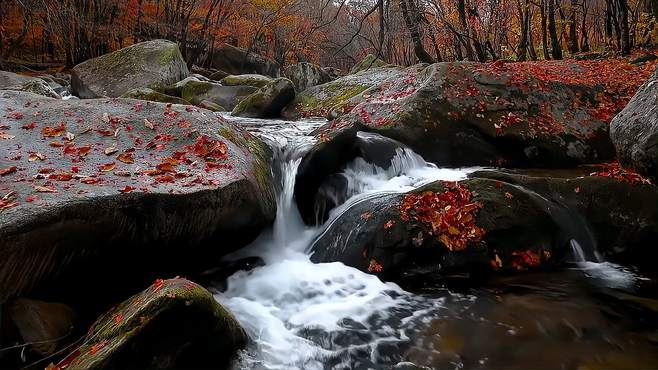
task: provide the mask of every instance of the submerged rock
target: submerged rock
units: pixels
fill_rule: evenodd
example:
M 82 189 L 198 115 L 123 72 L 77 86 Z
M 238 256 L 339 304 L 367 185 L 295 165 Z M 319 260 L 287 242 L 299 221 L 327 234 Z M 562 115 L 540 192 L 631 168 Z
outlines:
M 109 99 L 63 101 L 26 93 L 4 92 L 0 94 L 0 107 L 5 125 L 0 148 L 0 257 L 0 301 L 35 290 L 53 296 L 80 300 L 94 292 L 99 292 L 89 304 L 125 294 L 136 282 L 153 279 L 156 274 L 193 274 L 202 272 L 221 256 L 249 243 L 275 218 L 275 205 L 270 172 L 271 154 L 267 146 L 258 139 L 205 110 L 187 106 L 137 101 L 129 99 Z
M 157 102 L 165 103 L 178 104 L 189 105 L 190 103 L 185 100 L 181 98 L 164 94 L 148 88 L 137 88 L 129 91 L 121 95 L 121 98 L 127 98 L 134 99 Z
M 658 188 L 652 185 L 638 184 L 598 175 L 573 178 L 540 177 L 488 171 L 476 173 L 469 179 L 457 183 L 436 182 L 406 194 L 380 195 L 356 203 L 329 225 L 312 247 L 312 261 L 317 262 L 339 261 L 364 271 L 380 274 L 383 278 L 398 281 L 421 276 L 439 275 L 456 272 L 514 271 L 554 266 L 562 262 L 571 250 L 571 241 L 576 240 L 594 261 L 593 249 L 607 258 L 614 258 L 637 264 L 654 259 L 658 254 L 650 245 L 658 235 Z
M 656 98 L 658 91 L 658 72 L 656 72 L 638 91 L 628 104 L 612 121 L 610 129 L 610 135 L 616 148 L 618 157 L 622 164 L 626 165 L 658 181 L 658 105 Z
M 270 58 L 258 54 L 252 51 L 226 44 L 224 44 L 213 50 L 209 63 L 213 67 L 225 72 L 233 75 L 254 74 L 258 74 L 273 77 L 280 77 L 280 67 L 277 62 Z M 218 79 L 211 76 L 211 79 Z
M 82 98 L 118 97 L 134 88 L 146 87 L 158 90 L 188 77 L 189 73 L 187 66 L 176 43 L 165 40 L 152 40 L 133 45 L 99 57 L 85 61 L 72 69 L 72 89 L 74 94 Z
M 239 350 L 245 347 L 248 341 L 247 335 L 233 315 L 219 304 L 208 291 L 193 282 L 183 279 L 157 280 L 151 287 L 127 300 L 98 319 L 83 340 L 83 344 L 56 365 L 61 368 L 74 369 L 177 368 L 226 368 Z
M 288 78 L 294 83 L 297 92 L 301 92 L 306 90 L 311 87 L 323 84 L 332 81 L 334 78 L 327 73 L 324 69 L 317 65 L 310 63 L 302 62 L 290 66 L 286 68 L 284 74 Z
M 193 104 L 197 105 L 206 100 L 214 103 L 229 110 L 231 110 L 247 97 L 259 89 L 252 86 L 225 86 L 215 83 L 200 81 L 189 81 L 181 88 L 181 97 Z
M 227 76 L 221 79 L 221 84 L 225 86 L 250 86 L 260 88 L 265 86 L 273 81 L 273 79 L 269 77 L 261 75 L 255 74 L 248 74 L 244 75 L 233 75 Z
M 288 78 L 278 78 L 263 87 L 240 102 L 233 110 L 232 115 L 241 117 L 270 118 L 280 116 L 281 111 L 288 103 L 294 99 L 295 95 L 295 91 L 293 83 Z

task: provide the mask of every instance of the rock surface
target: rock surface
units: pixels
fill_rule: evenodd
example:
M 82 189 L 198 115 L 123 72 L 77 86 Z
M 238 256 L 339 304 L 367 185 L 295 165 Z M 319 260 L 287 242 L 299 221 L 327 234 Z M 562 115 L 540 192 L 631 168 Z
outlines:
M 302 92 L 311 87 L 323 84 L 332 81 L 333 79 L 324 69 L 317 65 L 310 63 L 302 62 L 290 66 L 285 69 L 284 75 L 293 82 L 297 91 Z
M 354 74 L 368 69 L 392 66 L 372 54 L 368 54 L 362 61 L 357 64 L 350 70 L 350 74 Z
M 240 48 L 226 44 L 224 44 L 214 50 L 210 62 L 212 67 L 233 75 L 252 74 L 258 74 L 273 77 L 280 77 L 280 66 L 273 59 L 265 57 L 253 52 L 247 53 L 246 49 Z
M 74 94 L 82 98 L 118 97 L 134 88 L 146 87 L 158 90 L 188 77 L 189 73 L 187 66 L 176 43 L 165 40 L 152 40 L 133 45 L 99 57 L 85 61 L 72 69 L 72 89 Z
M 29 92 L 53 98 L 60 98 L 60 95 L 45 81 L 39 78 L 21 75 L 5 71 L 0 71 L 0 90 L 8 90 Z
M 250 86 L 254 87 L 259 88 L 263 87 L 272 82 L 272 78 L 266 76 L 255 74 L 248 74 L 244 75 L 233 75 L 227 76 L 221 79 L 221 84 L 225 86 Z
M 572 178 L 520 175 L 488 171 L 475 173 L 472 178 L 456 183 L 437 182 L 406 194 L 377 196 L 355 204 L 330 225 L 314 244 L 312 260 L 316 262 L 340 262 L 397 281 L 419 276 L 440 275 L 455 272 L 515 271 L 554 266 L 569 257 L 571 239 L 576 239 L 586 251 L 596 247 L 603 256 L 641 264 L 645 261 L 654 259 L 658 253 L 649 245 L 658 235 L 658 210 L 653 204 L 658 201 L 658 187 L 635 183 L 597 175 Z
M 228 110 L 232 110 L 243 100 L 250 95 L 256 92 L 258 88 L 250 86 L 224 86 L 215 83 L 200 81 L 189 81 L 181 88 L 181 96 L 184 100 L 189 101 L 193 104 L 197 105 L 206 100 L 214 103 Z
M 161 93 L 149 88 L 137 88 L 129 91 L 121 95 L 121 98 L 126 98 L 149 101 L 156 102 L 176 104 L 189 105 L 190 103 L 183 99 L 175 96 L 172 96 Z
M 288 78 L 278 78 L 260 89 L 243 100 L 234 108 L 232 113 L 234 116 L 258 118 L 271 118 L 280 116 L 281 111 L 288 103 L 294 99 L 295 95 L 295 89 L 293 84 Z
M 157 272 L 172 274 L 199 273 L 218 258 L 248 243 L 273 221 L 276 208 L 271 181 L 269 149 L 259 140 L 206 110 L 193 107 L 122 99 L 75 100 L 63 101 L 26 93 L 1 92 L 0 109 L 3 124 L 0 151 L 0 260 L 0 301 L 35 289 L 57 297 L 83 298 L 79 291 L 102 292 L 109 297 L 145 279 L 152 280 Z
M 232 314 L 215 301 L 212 295 L 199 285 L 184 279 L 173 279 L 169 280 L 157 280 L 151 287 L 127 300 L 114 309 L 99 318 L 84 339 L 83 344 L 56 365 L 62 368 L 72 369 L 181 368 L 226 368 L 239 350 L 246 346 L 248 339 L 245 332 Z
M 610 134 L 617 151 L 618 158 L 624 164 L 658 181 L 658 103 L 657 99 L 658 89 L 658 72 L 656 72 L 638 91 L 628 104 L 612 121 L 610 128 Z

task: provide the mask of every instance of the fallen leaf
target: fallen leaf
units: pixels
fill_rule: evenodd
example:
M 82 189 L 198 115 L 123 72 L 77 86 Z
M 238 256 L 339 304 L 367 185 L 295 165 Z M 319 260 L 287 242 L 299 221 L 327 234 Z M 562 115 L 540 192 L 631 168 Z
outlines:
M 15 166 L 11 166 L 11 167 L 0 169 L 0 176 L 5 176 L 16 172 L 17 171 L 17 167 Z
M 43 153 L 35 152 L 30 152 L 28 158 L 28 160 L 29 162 L 33 162 L 37 160 L 41 160 L 42 161 L 46 159 L 45 155 L 41 154 Z
M 147 119 L 144 119 L 144 123 L 145 127 L 150 128 L 148 129 L 154 130 L 155 128 L 153 123 Z
M 34 185 L 34 189 L 38 192 L 45 193 L 54 193 L 58 191 L 55 188 L 49 187 L 44 186 Z
M 106 155 L 110 155 L 117 152 L 119 150 L 115 147 L 113 146 L 105 149 L 104 152 Z
M 112 163 L 107 163 L 100 166 L 99 165 L 99 170 L 103 172 L 109 172 L 113 170 L 116 166 L 116 163 L 114 162 L 110 162 Z
M 117 160 L 127 164 L 132 164 L 134 163 L 133 152 L 124 152 L 117 156 Z

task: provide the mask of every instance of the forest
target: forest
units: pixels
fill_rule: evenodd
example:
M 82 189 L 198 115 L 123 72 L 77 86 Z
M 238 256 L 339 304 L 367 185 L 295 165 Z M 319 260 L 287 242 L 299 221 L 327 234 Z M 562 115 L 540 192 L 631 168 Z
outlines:
M 118 369 L 309 370 L 399 370 L 490 369 L 635 370 L 658 368 L 658 0 L 0 0 L 0 369 L 93 370 Z

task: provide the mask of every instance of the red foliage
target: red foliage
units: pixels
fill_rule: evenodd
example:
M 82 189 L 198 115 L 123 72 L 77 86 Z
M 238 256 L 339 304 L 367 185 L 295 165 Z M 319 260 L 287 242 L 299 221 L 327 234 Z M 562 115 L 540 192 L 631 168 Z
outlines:
M 537 253 L 531 250 L 527 250 L 523 251 L 516 251 L 512 253 L 512 267 L 518 270 L 525 270 L 529 268 L 539 266 L 541 263 L 541 256 Z
M 217 159 L 222 160 L 227 158 L 227 145 L 223 142 L 218 140 L 212 139 L 205 135 L 200 135 L 197 139 L 194 145 L 186 147 L 196 155 L 201 158 L 208 159 Z
M 620 181 L 624 181 L 633 184 L 651 184 L 650 180 L 635 172 L 629 169 L 625 169 L 621 166 L 619 162 L 612 162 L 603 165 L 603 169 L 599 171 L 590 174 L 590 176 L 598 176 L 611 178 Z
M 383 270 L 383 266 L 376 261 L 375 259 L 371 259 L 368 267 L 368 271 L 371 272 L 380 272 Z
M 441 193 L 429 191 L 419 194 L 406 194 L 400 206 L 401 219 L 405 221 L 418 221 L 430 228 L 432 233 L 451 251 L 462 251 L 471 243 L 480 241 L 486 232 L 475 224 L 475 219 L 478 210 L 482 207 L 480 203 L 472 201 L 472 194 L 467 187 L 457 182 L 453 183 L 445 182 L 445 191 Z

